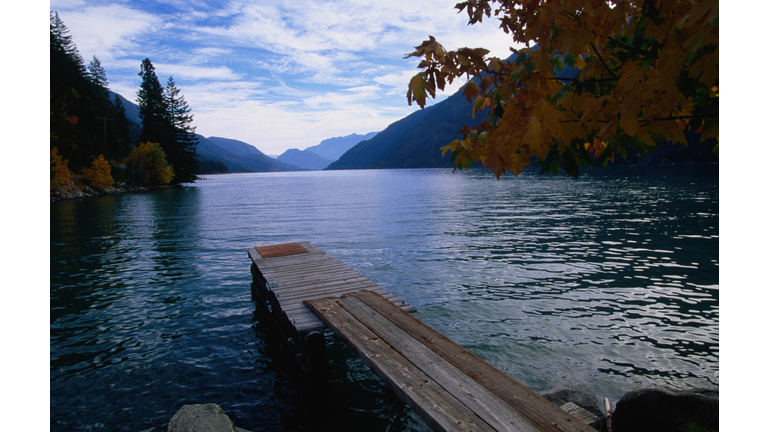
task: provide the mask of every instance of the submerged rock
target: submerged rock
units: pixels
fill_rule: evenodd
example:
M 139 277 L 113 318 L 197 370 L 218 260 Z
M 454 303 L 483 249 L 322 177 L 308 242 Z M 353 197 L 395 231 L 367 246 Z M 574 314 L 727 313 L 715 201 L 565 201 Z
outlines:
M 604 422 L 605 416 L 600 406 L 597 396 L 588 382 L 576 382 L 572 383 L 566 383 L 558 386 L 552 389 L 541 392 L 540 395 L 556 405 L 562 407 L 570 402 L 580 407 L 594 415 L 594 420 L 586 423 L 597 430 L 601 430 Z
M 211 403 L 207 404 L 203 404 L 185 405 L 174 415 L 169 424 L 168 432 L 249 432 L 243 429 L 235 427 L 233 423 L 230 419 L 218 405 Z
M 687 391 L 679 391 L 657 388 L 647 388 L 627 392 L 617 403 L 613 415 L 613 432 L 636 432 L 655 431 L 662 432 L 693 431 L 702 432 L 719 430 L 719 390 L 699 389 Z

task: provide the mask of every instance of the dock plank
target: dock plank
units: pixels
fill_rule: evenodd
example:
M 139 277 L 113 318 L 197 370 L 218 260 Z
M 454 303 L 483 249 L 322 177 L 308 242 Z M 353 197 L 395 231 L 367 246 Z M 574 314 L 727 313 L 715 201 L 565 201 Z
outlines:
M 310 332 L 329 327 L 353 349 L 371 369 L 436 430 L 443 431 L 594 432 L 591 428 L 580 420 L 492 366 L 408 313 L 416 309 L 339 260 L 308 241 L 248 249 L 254 281 L 252 287 L 254 298 L 263 309 L 289 351 L 306 353 L 296 357 L 304 370 L 314 380 L 321 371 L 311 365 L 322 363 L 322 354 L 314 349 L 316 338 Z
M 551 402 L 486 362 L 411 315 L 399 313 L 400 309 L 372 291 L 361 291 L 352 294 L 377 310 L 402 329 L 427 346 L 432 350 L 515 408 L 520 414 L 543 431 L 552 432 L 595 432 L 592 428 L 558 407 Z
M 433 351 L 425 348 L 423 344 L 401 329 L 356 296 L 350 295 L 337 301 L 341 306 L 422 371 L 433 381 L 439 383 L 447 392 L 460 401 L 479 417 L 484 419 L 495 431 L 539 432 L 533 427 L 514 410 L 511 406 Z
M 368 348 L 377 350 L 363 352 L 353 347 L 359 355 L 372 357 L 363 359 L 386 382 L 391 384 L 397 377 L 385 377 L 387 370 L 376 370 L 376 358 L 390 354 L 384 351 L 395 352 L 437 385 L 433 390 L 445 392 L 451 401 L 457 400 L 492 429 L 497 431 L 550 432 L 594 432 L 594 429 L 476 356 L 374 292 L 363 290 L 349 293 L 338 299 L 305 300 L 306 304 L 338 335 L 352 346 L 350 333 L 368 332 L 374 334 L 378 343 Z M 446 413 L 433 413 L 433 405 L 417 406 L 418 400 L 403 398 L 410 404 L 438 430 L 448 430 L 430 416 Z M 325 316 L 330 310 L 335 315 L 342 315 L 334 303 L 351 316 L 339 323 Z M 399 373 L 397 367 L 389 372 Z
M 275 296 L 277 303 L 270 306 L 284 312 L 287 319 L 299 334 L 325 328 L 325 324 L 301 302 L 305 299 L 321 297 L 339 297 L 347 292 L 365 289 L 377 292 L 408 312 L 416 311 L 414 307 L 383 289 L 368 278 L 341 261 L 309 242 L 297 242 L 293 244 L 281 244 L 278 249 L 285 247 L 291 250 L 299 250 L 296 244 L 308 252 L 264 258 L 256 248 L 248 248 L 247 251 L 253 263 L 254 280 L 260 279 L 260 288 L 267 297 Z M 257 248 L 263 251 L 274 250 L 269 246 Z
M 349 345 L 374 372 L 391 387 L 396 394 L 424 417 L 435 430 L 466 431 L 493 431 L 494 429 L 459 401 L 451 396 L 417 367 L 396 351 L 382 346 L 387 344 L 379 336 L 363 325 L 343 307 L 332 299 L 318 299 L 307 303 L 336 334 L 345 340 Z M 337 330 L 345 328 L 344 333 Z

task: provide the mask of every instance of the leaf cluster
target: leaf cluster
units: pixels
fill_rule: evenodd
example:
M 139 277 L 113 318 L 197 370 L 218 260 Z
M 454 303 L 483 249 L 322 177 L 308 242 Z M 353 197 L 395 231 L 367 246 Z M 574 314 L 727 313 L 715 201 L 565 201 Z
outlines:
M 111 164 L 105 159 L 103 155 L 100 155 L 94 159 L 90 168 L 82 168 L 82 173 L 86 178 L 90 185 L 100 188 L 106 188 L 114 185 L 114 180 L 111 174 Z
M 167 162 L 166 154 L 158 143 L 144 142 L 132 150 L 129 155 L 123 162 L 126 167 L 126 174 L 129 181 L 133 183 L 148 186 L 168 185 L 174 177 L 174 171 L 171 165 Z
M 410 82 L 407 97 L 410 105 L 415 100 L 423 109 L 427 99 L 456 79 L 466 78 L 463 94 L 472 105 L 473 114 L 488 108 L 489 118 L 476 127 L 464 127 L 461 138 L 444 147 L 444 154 L 450 151 L 456 168 L 465 168 L 478 161 L 499 176 L 508 170 L 518 174 L 535 159 L 542 172 L 565 172 L 576 177 L 580 168 L 606 164 L 617 155 L 625 155 L 629 149 L 652 152 L 661 140 L 686 143 L 685 132 L 700 132 L 702 140 L 719 137 L 719 35 L 718 30 L 719 6 L 716 0 L 665 1 L 659 0 L 537 0 L 469 0 L 457 4 L 456 8 L 467 13 L 469 24 L 481 23 L 484 18 L 498 19 L 501 29 L 527 48 L 515 50 L 511 59 L 488 57 L 488 50 L 482 48 L 447 50 L 431 36 L 407 56 L 421 58 L 420 71 Z
M 66 159 L 64 159 L 59 155 L 57 147 L 52 147 L 50 151 L 50 190 L 52 191 L 57 187 L 61 187 L 70 183 L 71 173 L 68 168 Z

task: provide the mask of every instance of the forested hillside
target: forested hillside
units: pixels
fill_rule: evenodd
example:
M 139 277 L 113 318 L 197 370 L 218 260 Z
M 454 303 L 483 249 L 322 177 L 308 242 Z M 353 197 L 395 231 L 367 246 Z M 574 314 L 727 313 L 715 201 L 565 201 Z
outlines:
M 452 167 L 449 156 L 442 157 L 441 147 L 460 137 L 458 132 L 464 124 L 478 124 L 484 119 L 481 113 L 473 120 L 471 113 L 471 106 L 458 92 L 440 103 L 413 113 L 405 118 L 392 124 L 369 140 L 363 141 L 348 151 L 337 161 L 329 165 L 327 169 L 359 169 Z
M 96 56 L 86 66 L 66 26 L 55 12 L 50 13 L 50 122 L 51 190 L 70 187 L 72 175 L 80 174 L 90 186 L 101 188 L 112 187 L 116 181 L 148 186 L 191 182 L 195 180 L 199 165 L 195 150 L 197 143 L 189 107 L 171 76 L 165 86 L 161 85 L 148 58 L 141 62 L 140 74 L 142 82 L 138 92 L 138 109 L 141 120 L 140 127 L 128 119 L 124 99 L 109 91 L 107 74 Z

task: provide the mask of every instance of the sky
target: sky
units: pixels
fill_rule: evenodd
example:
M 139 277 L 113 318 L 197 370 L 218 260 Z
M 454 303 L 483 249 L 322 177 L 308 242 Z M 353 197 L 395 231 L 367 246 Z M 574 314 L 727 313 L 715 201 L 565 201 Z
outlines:
M 141 79 L 138 75 L 142 59 L 150 58 L 163 85 L 171 75 L 192 110 L 196 132 L 206 137 L 217 136 L 245 141 L 267 154 L 278 155 L 290 148 L 304 149 L 328 138 L 379 131 L 420 108 L 407 105 L 407 84 L 418 71 L 418 58 L 403 58 L 432 34 L 448 49 L 483 47 L 491 50 L 491 55 L 507 58 L 511 53 L 512 37 L 499 29 L 497 20 L 489 20 L 480 25 L 468 26 L 466 13 L 455 9 L 456 0 L 342 0 L 338 1 L 256 0 L 216 1 L 195 0 L 139 1 L 51 0 L 50 7 L 64 22 L 86 64 L 96 55 L 106 71 L 110 89 L 134 102 Z M 464 81 L 455 81 L 436 101 L 441 100 L 458 90 Z

